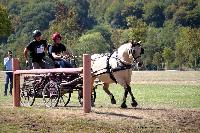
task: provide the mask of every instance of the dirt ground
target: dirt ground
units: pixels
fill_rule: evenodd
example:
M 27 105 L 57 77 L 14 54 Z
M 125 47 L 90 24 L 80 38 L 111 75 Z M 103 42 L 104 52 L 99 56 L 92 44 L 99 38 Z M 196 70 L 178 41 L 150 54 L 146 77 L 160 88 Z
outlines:
M 41 109 L 34 108 L 34 110 L 31 110 L 31 113 L 26 110 L 12 110 L 9 115 L 6 115 L 6 109 L 1 110 L 0 123 L 0 127 L 2 122 L 7 123 L 19 124 L 21 128 L 26 126 L 26 129 L 31 131 L 38 130 L 42 128 L 48 128 L 48 132 L 56 132 L 56 128 L 63 132 L 63 128 L 67 128 L 75 126 L 77 131 L 71 130 L 71 132 L 83 132 L 80 130 L 90 129 L 86 132 L 116 133 L 114 132 L 125 133 L 133 133 L 140 132 L 151 133 L 149 132 L 156 133 L 200 133 L 200 110 L 184 109 L 175 109 L 143 108 L 135 108 L 121 109 L 117 107 L 107 108 L 104 107 L 92 108 L 92 112 L 88 113 L 83 113 L 82 108 L 78 107 L 66 107 L 68 108 L 51 109 L 47 109 L 41 112 Z M 41 124 L 45 122 L 45 125 Z
M 75 116 L 78 118 L 84 119 L 88 119 L 94 121 L 102 121 L 108 123 L 112 123 L 119 124 L 119 129 L 123 125 L 124 128 L 130 128 L 134 133 L 134 131 L 139 132 L 150 132 L 148 131 L 155 132 L 174 132 L 187 133 L 200 132 L 200 110 L 189 109 L 185 109 L 155 108 L 144 108 L 146 107 L 136 108 L 121 109 L 118 107 L 107 108 L 103 107 L 93 108 L 91 113 L 83 113 L 82 109 L 78 109 L 76 108 L 74 109 L 70 107 L 66 110 L 59 110 L 49 111 L 50 115 L 52 112 L 52 116 L 56 114 L 56 116 L 63 118 L 64 115 L 66 117 L 71 116 Z

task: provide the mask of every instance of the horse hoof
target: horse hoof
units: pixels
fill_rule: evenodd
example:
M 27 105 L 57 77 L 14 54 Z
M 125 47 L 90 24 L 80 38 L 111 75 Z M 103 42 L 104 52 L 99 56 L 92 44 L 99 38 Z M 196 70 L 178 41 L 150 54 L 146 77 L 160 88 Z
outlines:
M 132 107 L 135 107 L 139 104 L 135 101 L 131 103 Z
M 121 108 L 127 108 L 127 105 L 125 104 L 121 104 Z
M 112 104 L 116 104 L 116 100 L 114 99 L 112 99 L 111 102 Z
M 113 95 L 109 98 L 111 99 L 111 104 L 116 104 L 116 101 Z

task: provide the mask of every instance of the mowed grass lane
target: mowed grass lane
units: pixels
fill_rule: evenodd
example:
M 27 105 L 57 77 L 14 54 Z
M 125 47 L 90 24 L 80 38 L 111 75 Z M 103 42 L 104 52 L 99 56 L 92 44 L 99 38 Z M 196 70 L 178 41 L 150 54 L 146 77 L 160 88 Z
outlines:
M 200 108 L 200 72 L 196 71 L 158 71 L 159 72 L 153 71 L 134 71 L 133 74 L 131 87 L 134 95 L 140 106 L 156 107 L 157 106 L 163 107 L 182 108 Z M 100 106 L 107 107 L 120 106 L 123 97 L 124 89 L 120 85 L 112 84 L 110 86 L 110 90 L 114 95 L 117 101 L 117 105 L 111 105 L 110 100 L 107 94 L 103 90 L 100 85 L 96 91 L 97 92 L 96 107 Z M 0 105 L 7 106 L 12 106 L 12 96 L 5 97 L 3 96 L 4 84 L 4 79 L 2 74 L 0 80 L 1 91 L 0 96 L 1 96 L 0 101 Z M 77 92 L 73 92 L 69 106 L 81 106 L 78 102 L 77 96 Z M 35 105 L 43 105 L 43 101 L 39 97 L 36 101 Z M 131 98 L 128 94 L 127 103 L 130 107 Z M 37 104 L 38 101 L 41 104 Z

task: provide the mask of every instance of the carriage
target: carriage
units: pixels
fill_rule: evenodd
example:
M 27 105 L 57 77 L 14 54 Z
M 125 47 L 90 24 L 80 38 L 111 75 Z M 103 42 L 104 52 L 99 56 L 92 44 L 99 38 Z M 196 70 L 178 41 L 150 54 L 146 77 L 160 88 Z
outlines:
M 72 93 L 74 92 L 78 92 L 78 100 L 81 106 L 83 103 L 83 78 L 82 74 L 78 74 L 72 73 L 71 74 L 67 73 L 50 73 L 46 74 L 30 75 L 25 75 L 23 78 L 23 82 L 20 88 L 21 105 L 26 106 L 32 106 L 37 98 L 41 98 L 43 101 L 45 106 L 48 107 L 52 107 L 61 106 L 61 104 L 65 106 L 67 106 L 70 101 Z M 92 94 L 92 103 L 96 97 L 96 93 L 95 89 L 93 89 Z

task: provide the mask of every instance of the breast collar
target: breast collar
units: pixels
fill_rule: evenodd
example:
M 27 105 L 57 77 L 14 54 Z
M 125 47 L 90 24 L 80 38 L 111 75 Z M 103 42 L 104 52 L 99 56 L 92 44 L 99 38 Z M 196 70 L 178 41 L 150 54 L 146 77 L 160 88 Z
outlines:
M 125 61 L 120 59 L 118 56 L 118 51 L 116 51 L 112 54 L 108 61 L 109 63 L 110 58 L 112 58 L 116 59 L 117 63 L 117 67 L 115 68 L 111 68 L 111 72 L 114 72 L 123 70 L 130 69 L 132 67 L 132 63 L 129 63 Z M 112 57 L 114 56 L 112 56 L 115 52 L 116 54 L 116 56 Z

